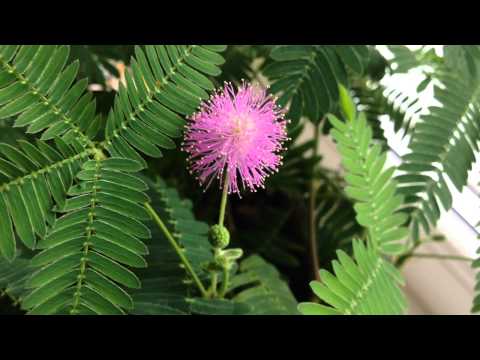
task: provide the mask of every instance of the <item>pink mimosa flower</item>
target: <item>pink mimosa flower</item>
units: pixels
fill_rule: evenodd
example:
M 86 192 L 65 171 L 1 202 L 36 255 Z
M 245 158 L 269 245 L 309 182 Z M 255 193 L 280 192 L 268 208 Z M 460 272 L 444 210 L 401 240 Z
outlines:
M 278 167 L 282 164 L 282 157 L 279 153 L 283 148 L 283 143 L 287 140 L 286 121 L 284 117 L 284 112 L 275 104 L 275 100 L 260 86 L 243 83 L 236 92 L 231 83 L 225 83 L 223 90 L 215 93 L 210 100 L 202 103 L 199 111 L 192 116 L 186 128 L 184 139 L 183 148 L 189 155 L 188 160 L 190 171 L 196 175 L 200 183 L 208 187 L 215 178 L 219 179 L 221 183 L 226 170 L 228 177 L 228 192 L 240 193 L 239 183 L 244 188 L 255 192 L 258 187 L 263 187 L 265 178 L 272 173 L 278 171 Z

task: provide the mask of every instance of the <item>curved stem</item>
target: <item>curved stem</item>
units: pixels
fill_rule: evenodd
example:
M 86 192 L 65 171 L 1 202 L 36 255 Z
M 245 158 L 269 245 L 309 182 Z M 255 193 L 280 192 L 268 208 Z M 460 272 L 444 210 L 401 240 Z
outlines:
M 313 175 L 315 171 L 316 163 L 312 164 L 312 175 L 310 183 L 309 200 L 309 232 L 308 245 L 310 257 L 310 260 L 313 278 L 318 281 L 320 280 L 319 271 L 319 263 L 317 241 L 316 236 L 315 215 L 316 201 L 315 203 L 316 192 L 315 181 Z M 315 124 L 314 137 L 314 144 L 313 157 L 316 157 L 318 153 L 318 143 L 320 124 Z
M 203 284 L 194 270 L 189 261 L 184 254 L 182 248 L 178 244 L 168 229 L 159 216 L 149 203 L 145 203 L 145 207 L 161 230 L 176 252 L 186 269 L 189 274 L 190 274 L 201 293 L 203 297 L 208 297 L 208 294 Z
M 227 204 L 228 188 L 229 173 L 226 171 L 223 185 L 221 202 L 220 207 L 218 224 L 222 226 L 223 226 L 224 222 L 226 205 Z

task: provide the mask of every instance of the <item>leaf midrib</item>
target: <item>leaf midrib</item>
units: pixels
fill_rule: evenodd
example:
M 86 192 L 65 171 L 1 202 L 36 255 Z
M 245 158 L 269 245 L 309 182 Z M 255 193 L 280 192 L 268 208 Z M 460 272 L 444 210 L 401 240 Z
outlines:
M 125 117 L 125 120 L 123 120 L 119 127 L 113 131 L 113 135 L 111 137 L 107 136 L 100 146 L 104 147 L 110 144 L 113 138 L 117 138 L 120 134 L 122 132 L 127 129 L 127 127 L 131 121 L 133 121 L 137 117 L 139 113 L 144 111 L 144 107 L 153 100 L 154 95 L 162 89 L 165 83 L 168 83 L 171 77 L 175 74 L 177 69 L 181 66 L 186 58 L 191 55 L 193 50 L 197 45 L 191 45 L 186 48 L 183 55 L 179 57 L 166 74 L 163 78 L 157 81 L 155 87 L 147 94 L 147 98 L 137 107 Z
M 100 179 L 100 173 L 99 171 L 101 167 L 100 163 L 97 159 L 95 170 L 95 174 L 93 186 L 91 196 L 91 201 L 90 210 L 88 214 L 86 230 L 86 238 L 82 251 L 83 255 L 80 262 L 79 274 L 73 295 L 73 300 L 70 312 L 72 315 L 78 312 L 77 308 L 81 303 L 82 294 L 81 293 L 82 289 L 86 284 L 85 277 L 85 273 L 87 269 L 88 263 L 88 254 L 90 250 L 90 242 L 95 230 L 94 231 L 93 225 L 95 218 L 95 209 L 97 202 L 97 184 Z
M 8 72 L 12 74 L 16 77 L 17 81 L 26 85 L 27 85 L 29 92 L 50 108 L 50 111 L 61 116 L 62 120 L 86 143 L 91 147 L 94 147 L 94 143 L 89 139 L 87 135 L 82 132 L 79 126 L 75 125 L 74 120 L 63 111 L 59 108 L 52 104 L 47 95 L 41 93 L 39 89 L 34 86 L 29 79 L 18 72 L 14 65 L 10 65 L 4 60 L 2 55 L 0 53 L 0 65 Z
M 11 186 L 18 185 L 22 185 L 26 179 L 30 178 L 34 179 L 39 176 L 50 173 L 58 168 L 61 168 L 66 165 L 73 162 L 81 159 L 93 153 L 93 149 L 87 149 L 82 152 L 75 155 L 49 165 L 29 173 L 23 176 L 10 181 L 11 182 L 5 183 L 0 185 L 0 193 L 8 191 Z
M 442 165 L 451 148 L 457 145 L 458 141 L 451 145 L 451 140 L 456 138 L 454 133 L 458 130 L 459 132 L 459 125 L 461 124 L 467 113 L 471 104 L 475 102 L 480 96 L 480 82 L 478 82 L 476 87 L 469 99 L 465 108 L 461 114 L 456 120 L 456 127 L 449 137 L 443 152 L 439 155 L 440 159 L 439 161 Z M 424 211 L 423 209 L 431 202 L 427 199 L 422 198 L 422 200 L 418 203 L 419 205 L 413 212 L 411 216 L 414 219 L 418 219 L 418 214 Z M 437 185 L 436 181 L 431 180 L 427 182 L 425 189 L 422 193 L 423 194 L 433 193 L 433 188 Z M 438 176 L 442 174 L 441 170 L 437 168 L 434 172 Z M 446 212 L 450 209 L 445 209 Z M 408 153 L 410 154 L 414 152 Z
M 381 269 L 383 264 L 383 260 L 379 257 L 375 266 L 371 272 L 370 271 L 365 281 L 365 282 L 361 287 L 359 291 L 355 294 L 354 298 L 350 300 L 349 307 L 344 311 L 344 315 L 352 315 L 356 308 L 372 287 L 375 279 L 379 273 Z

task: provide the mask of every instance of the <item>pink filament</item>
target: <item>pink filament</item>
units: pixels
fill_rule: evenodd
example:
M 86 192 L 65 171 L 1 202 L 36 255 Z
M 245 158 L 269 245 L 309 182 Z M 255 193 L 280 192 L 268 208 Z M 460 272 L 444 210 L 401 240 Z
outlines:
M 200 110 L 191 117 L 184 136 L 183 150 L 189 154 L 188 161 L 190 170 L 196 175 L 200 183 L 207 186 L 216 178 L 222 181 L 225 169 L 228 173 L 228 192 L 240 193 L 239 182 L 245 190 L 255 191 L 259 187 L 263 188 L 265 178 L 273 172 L 278 171 L 282 158 L 279 153 L 283 148 L 283 143 L 287 140 L 286 123 L 284 119 L 284 112 L 277 107 L 274 99 L 260 86 L 243 83 L 236 93 L 231 83 L 225 83 L 223 91 L 215 93 L 209 101 L 203 102 L 200 106 Z

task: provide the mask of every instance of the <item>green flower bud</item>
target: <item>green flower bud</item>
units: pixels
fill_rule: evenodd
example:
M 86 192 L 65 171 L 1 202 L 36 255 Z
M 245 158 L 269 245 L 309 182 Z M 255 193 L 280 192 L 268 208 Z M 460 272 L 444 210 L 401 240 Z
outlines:
M 229 244 L 230 240 L 230 235 L 228 230 L 223 226 L 217 224 L 212 226 L 211 227 L 209 231 L 209 240 L 212 246 L 216 248 L 222 249 L 226 248 Z

